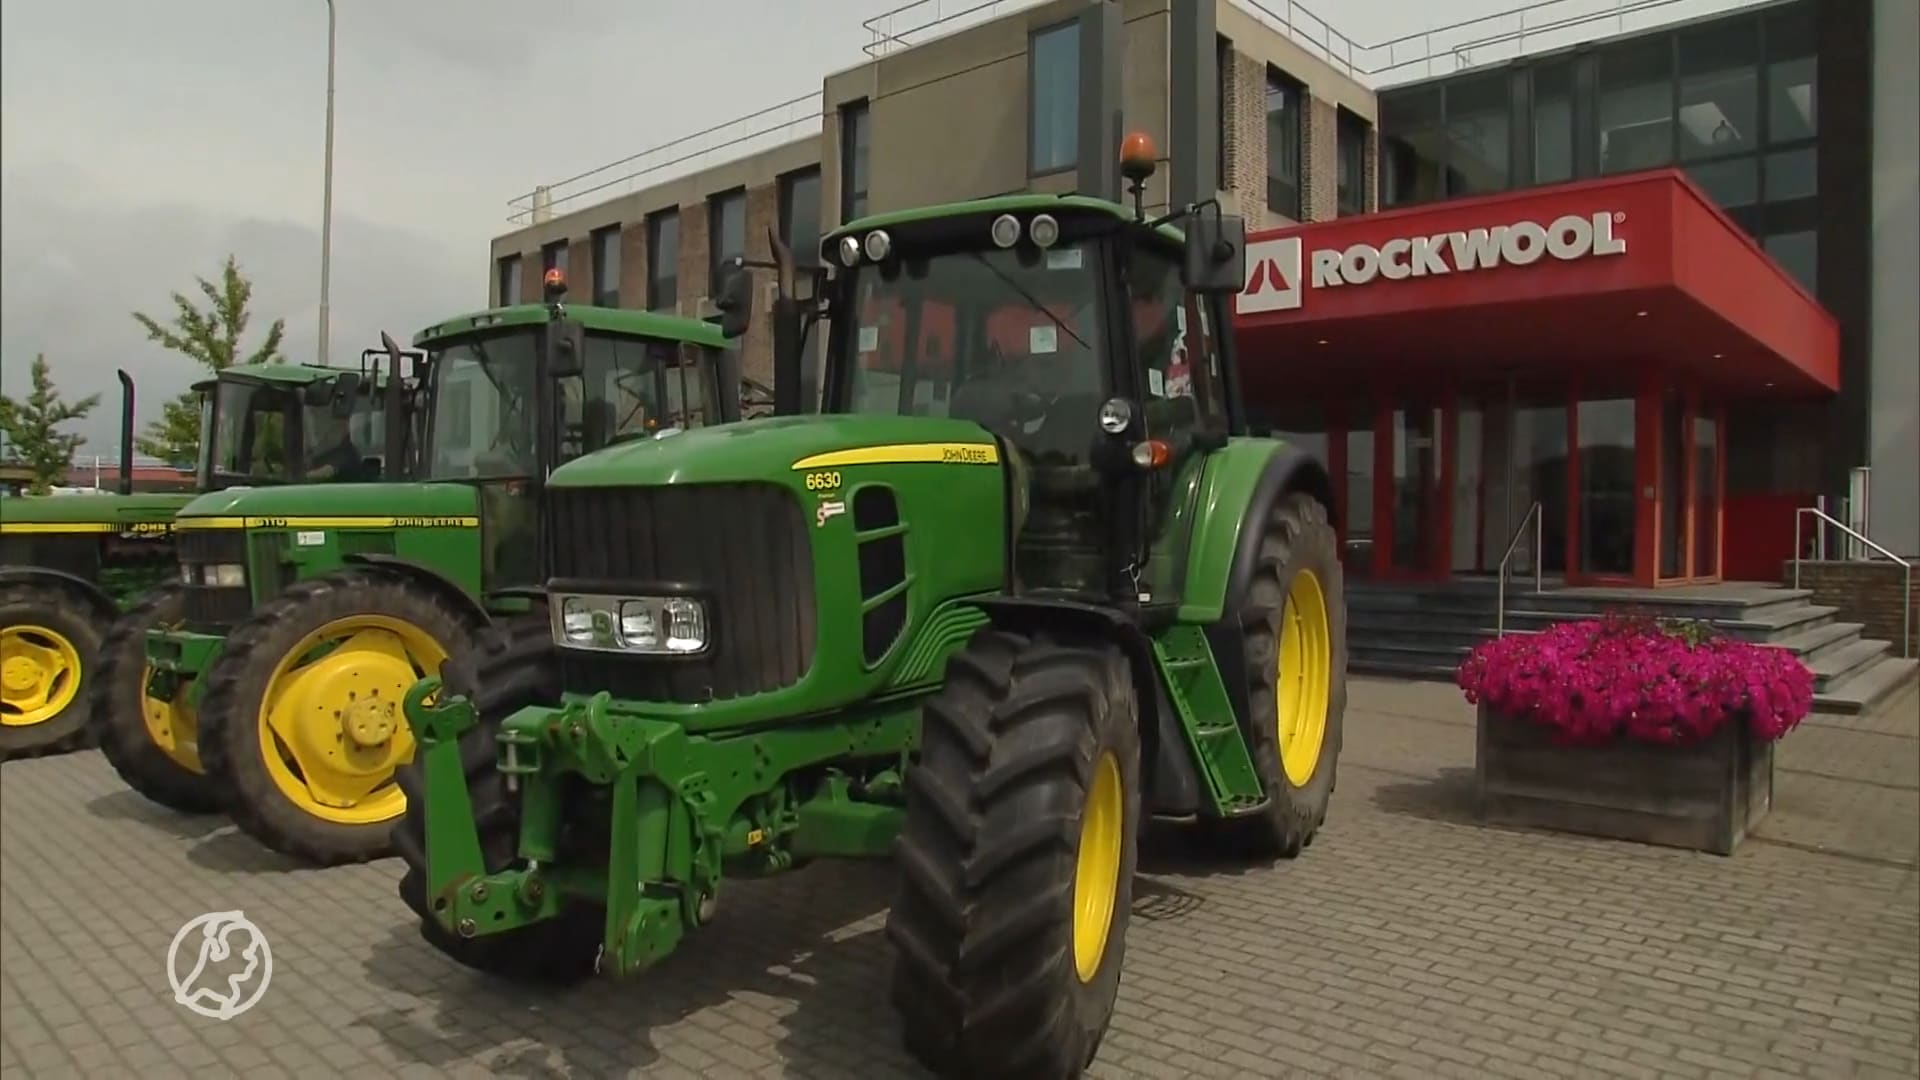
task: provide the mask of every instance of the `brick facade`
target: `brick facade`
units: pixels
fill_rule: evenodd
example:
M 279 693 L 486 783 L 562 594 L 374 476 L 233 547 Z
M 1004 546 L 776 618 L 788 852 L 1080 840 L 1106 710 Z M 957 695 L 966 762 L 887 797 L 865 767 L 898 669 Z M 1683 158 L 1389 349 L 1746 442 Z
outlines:
M 1338 174 L 1337 165 L 1339 118 L 1337 105 L 1329 101 L 1308 97 L 1302 119 L 1302 134 L 1306 152 L 1303 159 L 1302 194 L 1302 208 L 1306 221 L 1330 220 L 1338 216 Z
M 1222 189 L 1233 196 L 1251 231 L 1295 223 L 1291 218 L 1268 209 L 1266 199 L 1267 136 L 1266 117 L 1266 62 L 1232 48 L 1227 52 L 1221 132 L 1225 147 Z M 1330 220 L 1338 216 L 1338 147 L 1339 113 L 1337 105 L 1302 88 L 1302 209 L 1304 221 Z M 1370 210 L 1378 204 L 1373 179 L 1376 140 L 1370 137 L 1367 155 L 1367 205 Z
M 1799 582 L 1801 587 L 1813 590 L 1812 602 L 1837 608 L 1835 619 L 1863 623 L 1863 637 L 1892 642 L 1892 652 L 1899 653 L 1902 641 L 1901 630 L 1903 567 L 1884 561 L 1818 561 L 1800 563 Z M 1920 650 L 1920 576 L 1915 577 L 1912 601 L 1910 630 L 1916 650 Z M 1792 563 L 1787 563 L 1783 573 L 1783 582 L 1791 584 L 1794 576 Z
M 699 301 L 706 297 L 710 275 L 708 213 L 707 203 L 701 202 L 679 207 L 678 295 L 674 310 L 684 316 L 696 316 L 700 310 Z
M 621 308 L 644 309 L 646 305 L 649 273 L 648 232 L 645 219 L 623 223 L 621 237 L 621 280 L 619 284 L 619 301 Z
M 567 285 L 568 290 L 566 294 L 568 302 L 576 304 L 591 304 L 595 289 L 591 239 L 587 237 L 577 237 L 570 240 L 568 250 Z

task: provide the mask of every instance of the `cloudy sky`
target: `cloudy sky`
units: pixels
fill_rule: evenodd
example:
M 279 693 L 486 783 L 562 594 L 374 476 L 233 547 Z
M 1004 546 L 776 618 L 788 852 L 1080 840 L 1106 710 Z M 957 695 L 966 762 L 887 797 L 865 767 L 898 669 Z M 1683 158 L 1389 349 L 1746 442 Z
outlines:
M 32 355 L 44 351 L 69 397 L 103 391 L 103 407 L 79 429 L 110 454 L 117 412 L 113 368 L 126 367 L 139 383 L 142 423 L 199 372 L 146 340 L 129 312 L 168 313 L 170 291 L 192 292 L 195 275 L 213 277 L 229 251 L 256 283 L 254 339 L 275 316 L 287 319 L 289 356 L 309 360 L 316 351 L 327 10 L 323 0 L 8 0 L 0 6 L 0 388 L 20 394 Z M 333 362 L 348 363 L 385 328 L 400 337 L 445 314 L 485 303 L 488 239 L 507 230 L 507 200 L 541 182 L 560 178 L 814 89 L 826 73 L 857 63 L 870 36 L 860 23 L 901 0 L 339 0 L 332 295 Z M 1317 0 L 1308 4 L 1362 43 L 1519 6 L 1520 0 Z M 1616 0 L 1563 0 L 1588 9 Z

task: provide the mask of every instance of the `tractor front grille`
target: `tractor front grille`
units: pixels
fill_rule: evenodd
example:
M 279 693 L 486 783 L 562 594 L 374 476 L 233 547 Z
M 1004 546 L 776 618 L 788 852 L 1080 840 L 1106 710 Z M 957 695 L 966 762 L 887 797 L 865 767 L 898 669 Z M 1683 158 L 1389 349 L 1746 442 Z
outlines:
M 647 657 L 562 651 L 562 684 L 575 691 L 605 690 L 621 698 L 687 703 L 732 699 L 779 689 L 797 683 L 812 666 L 816 642 L 815 587 L 807 519 L 790 489 L 762 482 L 629 488 L 547 488 L 555 578 L 593 584 L 597 590 L 639 595 L 661 586 L 691 587 L 705 594 L 711 645 L 695 657 Z

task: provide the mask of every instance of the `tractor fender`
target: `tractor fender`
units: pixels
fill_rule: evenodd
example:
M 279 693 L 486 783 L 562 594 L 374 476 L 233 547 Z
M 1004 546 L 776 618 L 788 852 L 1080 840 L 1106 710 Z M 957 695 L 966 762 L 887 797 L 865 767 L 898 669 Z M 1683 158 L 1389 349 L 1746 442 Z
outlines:
M 475 628 L 485 628 L 491 624 L 492 616 L 480 602 L 446 575 L 426 565 L 393 555 L 380 553 L 358 553 L 345 556 L 345 563 L 372 567 L 401 577 L 416 585 L 440 596 L 469 619 Z
M 1189 756 L 1177 712 L 1163 689 L 1151 640 L 1143 630 L 1119 610 L 1067 600 L 997 596 L 974 601 L 996 628 L 1023 633 L 1065 625 L 1079 632 L 1103 638 L 1119 646 L 1128 659 L 1136 689 L 1142 754 L 1142 774 L 1148 782 L 1142 801 L 1143 810 L 1161 815 L 1188 815 L 1200 812 L 1201 782 Z
M 1327 508 L 1330 522 L 1334 520 L 1333 484 L 1325 464 L 1301 449 L 1278 439 L 1251 439 L 1230 444 L 1217 486 L 1210 484 L 1201 504 L 1210 518 L 1197 523 L 1195 547 L 1191 553 L 1188 602 L 1181 607 L 1181 620 L 1201 624 L 1244 737 L 1250 734 L 1248 686 L 1241 627 L 1232 613 L 1239 611 L 1250 588 L 1268 518 L 1274 506 L 1293 492 L 1305 491 Z M 1243 444 L 1248 449 L 1237 462 L 1230 456 Z M 1210 591 L 1197 595 L 1192 591 L 1197 581 Z M 1200 548 L 1201 528 L 1206 528 L 1206 550 Z M 1208 481 L 1216 479 L 1210 468 Z
M 1289 493 L 1304 489 L 1333 512 L 1333 486 L 1325 464 L 1302 449 L 1277 439 L 1237 438 L 1212 456 L 1203 478 L 1198 506 L 1200 511 L 1188 553 L 1188 567 L 1179 621 L 1210 626 L 1238 607 L 1247 590 L 1257 560 L 1264 523 L 1273 506 Z
M 31 585 L 57 589 L 77 595 L 92 608 L 102 623 L 111 623 L 119 614 L 118 605 L 94 583 L 68 572 L 42 567 L 0 567 L 0 585 Z

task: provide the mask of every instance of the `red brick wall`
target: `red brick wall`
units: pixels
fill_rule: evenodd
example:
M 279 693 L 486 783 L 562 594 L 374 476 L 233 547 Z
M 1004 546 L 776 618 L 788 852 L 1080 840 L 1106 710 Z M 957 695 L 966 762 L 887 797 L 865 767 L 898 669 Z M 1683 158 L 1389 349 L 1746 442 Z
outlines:
M 1900 565 L 1887 562 L 1809 561 L 1800 564 L 1799 586 L 1813 590 L 1812 603 L 1837 607 L 1836 619 L 1864 624 L 1863 635 L 1868 638 L 1890 641 L 1896 654 L 1901 648 L 1902 587 L 1905 571 Z M 1910 612 L 1914 649 L 1920 652 L 1920 574 L 1916 574 L 1913 581 L 1914 595 Z M 1794 572 L 1790 561 L 1784 568 L 1783 582 L 1792 584 Z

